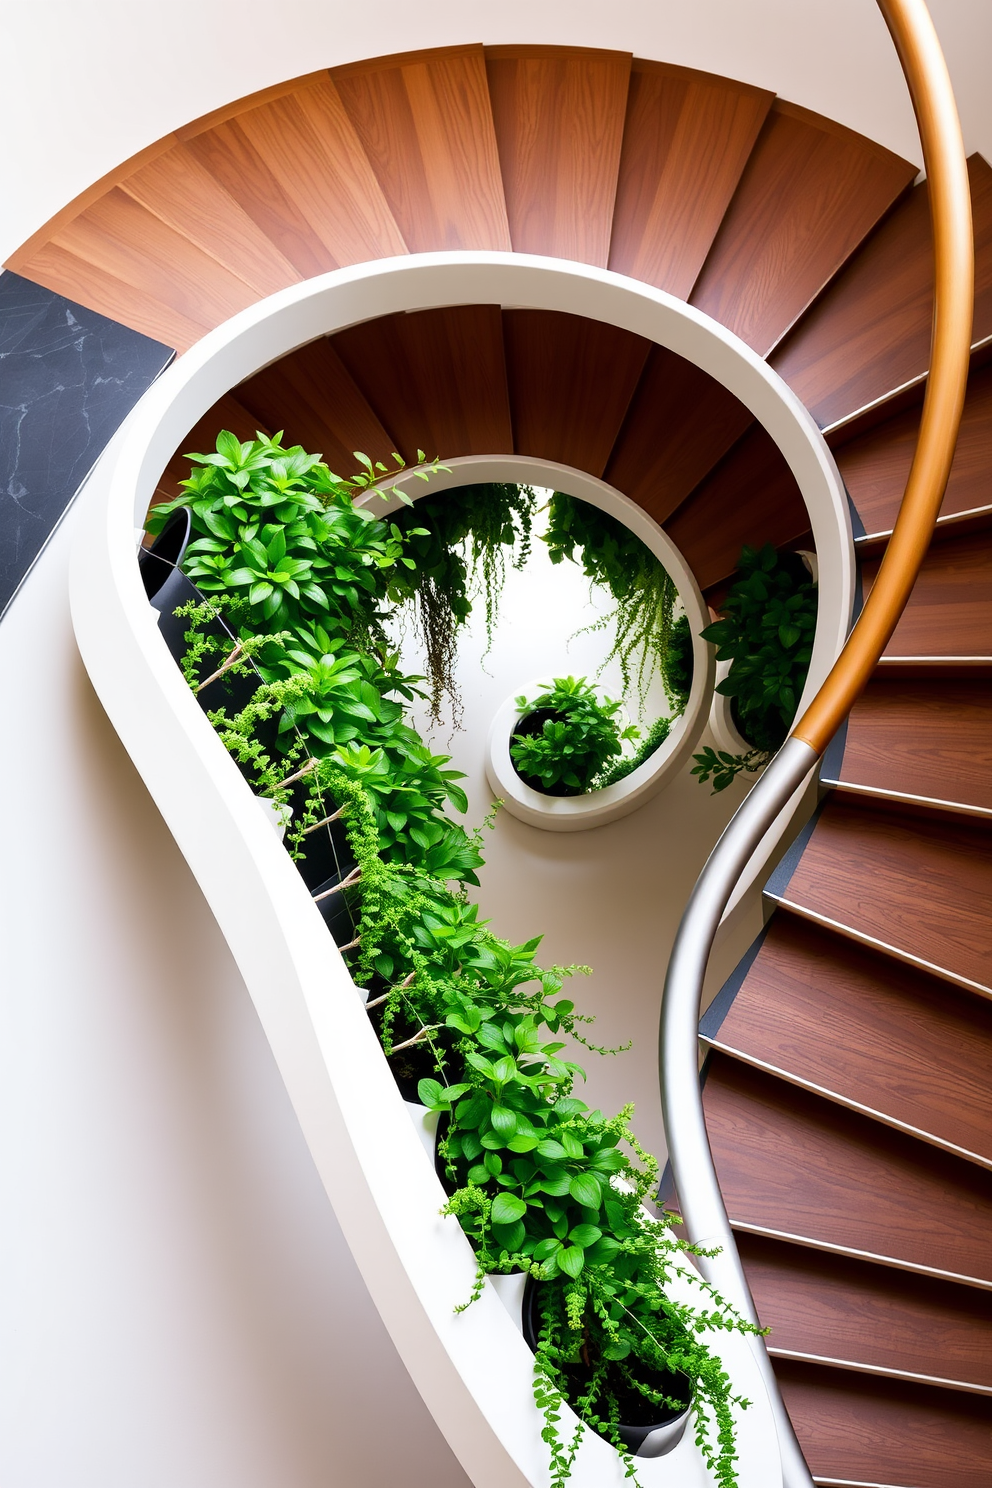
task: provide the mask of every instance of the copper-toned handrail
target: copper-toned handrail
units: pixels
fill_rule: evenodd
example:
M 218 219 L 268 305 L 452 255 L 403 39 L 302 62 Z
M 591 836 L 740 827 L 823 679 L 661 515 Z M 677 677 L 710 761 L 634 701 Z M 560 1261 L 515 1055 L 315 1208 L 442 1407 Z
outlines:
M 870 677 L 906 605 L 928 547 L 940 509 L 954 453 L 967 384 L 973 312 L 974 262 L 970 189 L 959 119 L 945 60 L 924 0 L 878 0 L 902 63 L 916 113 L 926 167 L 932 226 L 934 266 L 934 310 L 930 369 L 916 450 L 899 514 L 871 593 L 839 659 L 792 733 L 821 754 Z

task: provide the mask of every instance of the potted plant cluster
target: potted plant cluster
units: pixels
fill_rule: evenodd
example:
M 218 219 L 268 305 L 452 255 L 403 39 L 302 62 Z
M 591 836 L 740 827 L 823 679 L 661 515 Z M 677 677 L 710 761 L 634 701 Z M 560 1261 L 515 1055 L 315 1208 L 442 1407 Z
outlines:
M 399 1087 L 443 1117 L 437 1155 L 448 1203 L 477 1254 L 476 1296 L 490 1274 L 521 1272 L 528 1278 L 524 1325 L 534 1351 L 534 1389 L 556 1488 L 568 1480 L 583 1431 L 594 1430 L 615 1446 L 633 1477 L 635 1456 L 669 1449 L 692 1413 L 699 1450 L 721 1484 L 735 1483 L 735 1408 L 743 1406 L 705 1337 L 714 1330 L 752 1331 L 702 1280 L 703 1306 L 673 1300 L 671 1286 L 693 1248 L 672 1232 L 677 1216 L 650 1217 L 642 1202 L 655 1193 L 659 1168 L 636 1141 L 629 1107 L 613 1117 L 589 1108 L 575 1093 L 584 1072 L 569 1054 L 578 1047 L 606 1055 L 586 1037 L 588 1022 L 562 992 L 578 967 L 542 967 L 536 960 L 540 936 L 516 946 L 496 936 L 468 896 L 482 862 L 482 828 L 470 833 L 446 813 L 468 805 L 447 756 L 433 754 L 405 718 L 423 679 L 405 675 L 387 643 L 383 619 L 418 580 L 417 540 L 428 530 L 380 519 L 353 498 L 384 480 L 386 469 L 363 458 L 360 474 L 342 481 L 315 456 L 262 436 L 244 443 L 222 432 L 215 452 L 189 457 L 195 468 L 179 499 L 153 509 L 148 529 L 176 545 L 170 522 L 185 507 L 191 540 L 167 558 L 188 587 L 162 626 L 188 682 L 252 789 L 281 816 L 287 846 L 367 1000 L 368 1013 Z M 566 1401 L 579 1421 L 567 1440 L 560 1426 Z
M 817 590 L 811 574 L 799 553 L 778 554 L 770 543 L 759 549 L 743 547 L 736 579 L 723 602 L 722 616 L 700 634 L 718 647 L 717 662 L 730 661 L 730 670 L 716 691 L 730 698 L 733 721 L 751 749 L 742 755 L 708 748 L 695 756 L 694 773 L 702 784 L 712 779 L 714 792 L 725 790 L 740 773 L 758 771 L 784 743 L 808 674 L 817 614 Z

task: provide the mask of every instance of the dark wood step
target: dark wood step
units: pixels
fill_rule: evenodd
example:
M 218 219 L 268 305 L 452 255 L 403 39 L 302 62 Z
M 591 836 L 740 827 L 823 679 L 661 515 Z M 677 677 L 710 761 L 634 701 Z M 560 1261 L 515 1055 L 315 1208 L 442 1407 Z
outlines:
M 916 444 L 923 390 L 919 402 L 834 449 L 837 465 L 868 535 L 890 533 L 904 493 Z M 992 365 L 985 365 L 972 370 L 954 460 L 941 511 L 941 522 L 949 521 L 965 513 L 992 507 Z
M 922 183 L 892 211 L 772 358 L 773 364 L 824 428 L 834 426 L 924 373 L 929 363 L 932 308 L 932 248 L 926 183 Z M 981 340 L 992 332 L 992 168 L 977 154 L 969 160 L 975 231 L 976 262 L 974 340 Z
M 785 1402 L 815 1482 L 823 1488 L 987 1488 L 992 1476 L 992 1409 L 988 1398 L 779 1359 L 775 1366 Z
M 762 355 L 767 354 L 821 291 L 886 210 L 914 178 L 914 167 L 866 138 L 779 99 L 773 105 L 689 301 L 730 328 Z
M 987 1002 L 796 917 L 776 913 L 729 1009 L 717 1025 L 721 999 L 702 1022 L 707 1042 L 731 1054 L 782 1072 L 785 1076 L 967 1154 L 992 1167 L 992 1009 Z
M 773 1355 L 789 1355 L 855 1365 L 868 1371 L 888 1371 L 992 1392 L 992 1294 L 962 1286 L 742 1232 L 738 1238 L 739 1251 L 761 1322 L 771 1330 L 766 1342 Z
M 961 817 L 904 816 L 887 809 L 884 804 L 837 796 L 826 802 L 793 874 L 785 885 L 773 876 L 767 892 L 773 899 L 806 916 L 836 926 L 844 933 L 880 946 L 902 959 L 922 965 L 951 980 L 987 992 L 992 991 L 992 946 L 989 933 L 989 905 L 992 900 L 992 841 L 986 824 Z
M 850 713 L 842 761 L 838 770 L 825 769 L 820 780 L 850 790 L 904 795 L 954 804 L 970 810 L 992 811 L 992 689 L 957 679 L 913 680 L 880 673 L 869 685 Z
M 992 533 L 944 535 L 936 539 L 927 555 L 908 604 L 884 652 L 883 658 L 918 657 L 942 657 L 983 658 L 992 656 Z M 878 571 L 880 559 L 867 559 L 861 566 L 864 593 L 867 597 Z
M 992 1249 L 988 1242 L 992 1213 L 992 1178 L 988 1171 L 717 1052 L 710 1055 L 703 1092 L 705 1116 L 716 1168 L 730 1220 L 735 1227 L 866 1258 L 877 1258 L 900 1268 L 921 1270 L 992 1288 Z

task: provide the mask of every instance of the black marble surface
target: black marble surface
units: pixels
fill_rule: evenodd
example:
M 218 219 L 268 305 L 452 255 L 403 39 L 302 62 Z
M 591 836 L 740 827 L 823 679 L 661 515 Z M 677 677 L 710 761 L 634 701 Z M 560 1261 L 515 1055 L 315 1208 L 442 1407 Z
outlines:
M 0 274 L 0 617 L 115 431 L 137 401 L 174 356 L 172 349 L 8 271 Z

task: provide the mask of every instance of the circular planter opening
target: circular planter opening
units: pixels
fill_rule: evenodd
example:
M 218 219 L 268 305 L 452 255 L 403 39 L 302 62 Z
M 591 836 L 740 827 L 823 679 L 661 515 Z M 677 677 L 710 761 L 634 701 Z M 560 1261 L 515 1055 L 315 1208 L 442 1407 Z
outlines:
M 549 708 L 538 708 L 522 715 L 511 731 L 510 743 L 517 739 L 537 737 L 543 733 L 545 722 L 567 722 L 567 716 L 564 712 Z M 531 789 L 543 795 L 554 798 L 574 797 L 589 793 L 579 788 L 565 786 L 546 788 L 539 777 L 527 774 L 514 764 L 514 769 L 521 780 Z

